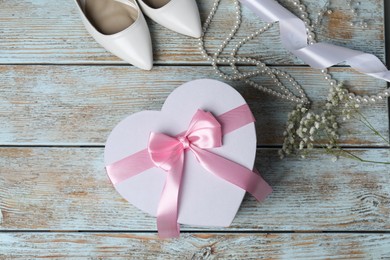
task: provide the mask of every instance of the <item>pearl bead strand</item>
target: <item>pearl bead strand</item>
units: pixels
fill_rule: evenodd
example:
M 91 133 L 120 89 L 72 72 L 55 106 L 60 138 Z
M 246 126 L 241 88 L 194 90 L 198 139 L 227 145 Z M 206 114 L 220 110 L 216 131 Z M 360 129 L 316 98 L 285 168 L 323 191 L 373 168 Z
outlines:
M 360 96 L 350 92 L 348 96 L 350 100 L 354 100 L 355 102 L 364 104 L 369 103 L 375 103 L 376 101 L 380 101 L 390 96 L 390 92 L 387 88 L 381 92 L 375 95 L 367 96 Z M 314 44 L 316 41 L 316 35 L 314 31 L 315 25 L 315 21 L 312 26 L 310 23 L 310 19 L 303 19 L 304 23 L 305 23 L 308 36 L 309 44 Z M 295 6 L 299 6 L 298 10 L 300 13 L 300 17 L 308 17 L 307 9 L 305 5 L 301 4 L 299 0 L 289 0 Z M 338 84 L 337 83 L 328 72 L 326 68 L 325 70 L 321 70 L 325 80 L 327 80 L 330 86 L 334 86 Z M 321 16 L 325 13 L 331 14 L 329 7 L 331 1 L 327 0 L 326 4 L 321 10 L 318 15 Z M 352 5 L 352 0 L 348 0 L 348 6 L 351 7 Z M 355 4 L 360 5 L 360 1 Z M 353 9 L 355 14 L 357 10 Z M 316 19 L 322 19 L 321 17 L 319 18 Z
M 208 53 L 205 47 L 204 40 L 204 36 L 217 10 L 220 0 L 216 0 L 213 4 L 212 8 L 202 28 L 202 36 L 199 40 L 199 48 L 203 57 L 212 63 L 211 64 L 217 75 L 226 80 L 241 80 L 253 87 L 264 92 L 279 98 L 298 103 L 308 104 L 309 100 L 300 85 L 295 81 L 291 75 L 277 69 L 271 69 L 264 63 L 251 57 L 237 57 L 237 53 L 241 46 L 246 43 L 255 38 L 272 27 L 272 24 L 267 24 L 262 28 L 238 42 L 238 43 L 232 51 L 229 58 L 218 58 L 234 37 L 241 24 L 241 9 L 238 1 L 234 1 L 236 19 L 233 27 L 228 35 L 213 55 Z M 263 74 L 269 76 L 280 91 L 277 91 L 259 84 L 248 78 Z M 240 72 L 236 65 L 238 63 L 248 65 L 256 65 L 257 69 L 251 72 Z M 297 96 L 287 88 L 283 84 L 280 80 L 282 77 L 292 84 L 299 94 L 299 96 Z M 233 68 L 233 75 L 229 75 L 223 72 L 218 66 L 220 64 L 226 64 L 227 63 Z
M 199 39 L 199 47 L 202 57 L 210 61 L 213 68 L 218 76 L 226 80 L 240 80 L 255 88 L 278 98 L 297 103 L 300 103 L 309 106 L 310 102 L 301 86 L 292 76 L 285 72 L 274 68 L 270 68 L 264 63 L 259 60 L 249 57 L 238 57 L 237 54 L 242 46 L 260 35 L 271 28 L 273 24 L 267 24 L 255 32 L 239 41 L 231 51 L 230 57 L 220 58 L 222 53 L 233 39 L 241 25 L 241 10 L 239 2 L 236 0 L 233 1 L 235 10 L 235 19 L 233 27 L 225 39 L 214 54 L 210 54 L 205 47 L 205 35 L 211 23 L 220 3 L 220 0 L 215 0 L 208 16 L 202 27 L 202 35 Z M 288 0 L 298 9 L 298 15 L 306 25 L 308 44 L 316 44 L 316 35 L 313 29 L 320 24 L 322 18 L 325 13 L 332 14 L 329 8 L 330 2 L 327 0 L 325 5 L 318 14 L 317 18 L 312 23 L 309 17 L 306 6 L 298 0 Z M 353 93 L 348 94 L 349 99 L 361 104 L 377 102 L 384 99 L 390 95 L 387 89 L 377 94 L 369 96 L 360 96 Z M 276 90 L 261 85 L 249 78 L 260 75 L 266 75 L 270 77 L 275 85 Z M 327 69 L 321 70 L 324 78 L 331 87 L 337 85 L 337 81 L 332 78 Z M 256 70 L 249 72 L 241 72 L 236 65 L 238 63 L 245 65 L 256 65 Z M 229 64 L 233 71 L 232 75 L 224 73 L 219 67 L 220 64 Z M 285 79 L 298 92 L 298 96 L 288 89 L 280 80 Z M 352 0 L 348 0 L 350 5 L 352 5 Z

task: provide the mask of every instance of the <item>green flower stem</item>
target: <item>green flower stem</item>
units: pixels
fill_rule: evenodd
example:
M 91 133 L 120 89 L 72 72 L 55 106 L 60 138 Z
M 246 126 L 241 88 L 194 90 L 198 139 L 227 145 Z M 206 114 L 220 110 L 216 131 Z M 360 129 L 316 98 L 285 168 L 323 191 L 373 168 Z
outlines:
M 364 163 L 372 163 L 377 164 L 390 165 L 390 162 L 381 161 L 367 160 L 360 157 L 347 150 L 344 149 L 338 145 L 337 144 L 335 148 L 338 150 L 330 149 L 322 145 L 322 148 L 325 149 L 327 154 L 329 154 L 337 156 L 342 156 L 346 158 L 351 159 Z M 331 137 L 330 137 L 326 131 L 324 131 L 327 136 L 328 136 L 329 140 L 335 140 Z
M 388 140 L 380 133 L 374 127 L 360 111 L 356 111 L 360 116 L 362 118 L 356 118 L 360 121 L 370 129 L 374 134 L 378 136 L 387 143 L 390 144 L 390 141 Z
M 370 163 L 379 164 L 390 165 L 390 162 L 381 161 L 367 160 L 360 157 L 356 155 L 349 151 L 343 149 L 339 147 L 339 151 L 342 152 L 337 155 L 342 156 L 343 156 L 347 158 L 353 159 L 364 163 Z M 335 151 L 329 151 L 327 152 L 335 153 Z M 343 152 L 349 156 L 342 155 Z

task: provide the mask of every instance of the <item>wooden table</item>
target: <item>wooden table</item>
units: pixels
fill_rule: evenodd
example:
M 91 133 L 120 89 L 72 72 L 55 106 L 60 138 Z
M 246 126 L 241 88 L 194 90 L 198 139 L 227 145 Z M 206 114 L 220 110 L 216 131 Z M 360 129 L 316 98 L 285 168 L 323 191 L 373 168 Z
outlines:
M 183 226 L 181 238 L 173 240 L 159 240 L 156 234 L 155 218 L 149 216 L 128 203 L 114 190 L 105 173 L 103 161 L 104 143 L 111 129 L 128 114 L 147 109 L 158 110 L 170 92 L 185 81 L 201 78 L 217 78 L 209 64 L 202 59 L 197 48 L 197 41 L 177 34 L 149 21 L 154 44 L 155 68 L 149 72 L 140 70 L 126 64 L 102 49 L 87 33 L 82 24 L 73 1 L 29 0 L 0 1 L 0 231 L 0 259 L 58 258 L 95 259 L 115 258 L 152 259 L 200 259 L 217 258 L 234 259 L 267 258 L 301 259 L 336 258 L 390 259 L 390 166 L 364 163 L 342 158 L 335 162 L 321 149 L 315 149 L 308 160 L 292 157 L 280 161 L 276 151 L 281 147 L 283 129 L 292 104 L 277 100 L 246 85 L 230 82 L 247 100 L 257 119 L 258 147 L 257 166 L 274 189 L 274 193 L 264 202 L 259 204 L 251 196 L 246 197 L 230 228 L 202 228 Z M 351 17 L 344 0 L 338 0 L 333 3 L 339 8 L 325 19 L 320 35 L 320 40 L 372 53 L 385 62 L 384 17 L 384 0 L 361 1 L 360 11 L 369 21 L 369 29 L 348 26 Z M 261 58 L 269 64 L 286 70 L 301 82 L 313 102 L 314 108 L 323 106 L 329 88 L 318 71 L 309 68 L 282 48 L 276 25 L 259 40 L 249 43 L 241 53 Z M 390 156 L 389 144 L 375 136 L 359 122 L 351 120 L 343 124 L 341 145 L 366 159 L 388 161 Z M 362 75 L 344 65 L 330 69 L 332 74 L 360 94 L 375 93 L 388 85 L 384 82 Z M 233 23 L 232 0 L 223 0 L 208 38 L 209 48 L 215 50 Z M 389 131 L 387 102 L 382 102 L 363 109 L 363 113 L 383 135 L 388 136 Z M 244 22 L 240 36 L 252 32 L 263 24 L 249 10 L 243 9 Z M 213 1 L 199 0 L 201 15 L 204 21 Z M 315 9 L 317 1 L 311 1 L 309 8 Z M 271 85 L 265 76 L 258 80 Z

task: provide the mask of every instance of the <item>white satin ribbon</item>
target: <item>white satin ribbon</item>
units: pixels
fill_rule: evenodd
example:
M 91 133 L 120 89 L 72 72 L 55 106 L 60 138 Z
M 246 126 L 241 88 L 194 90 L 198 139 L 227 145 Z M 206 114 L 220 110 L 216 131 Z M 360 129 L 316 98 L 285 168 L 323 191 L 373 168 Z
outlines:
M 382 62 L 374 55 L 326 43 L 316 43 L 312 45 L 307 45 L 307 37 L 305 25 L 302 20 L 297 17 L 274 0 L 240 0 L 240 2 L 252 10 L 262 19 L 267 22 L 279 22 L 281 41 L 284 47 L 313 68 L 324 69 L 340 63 L 345 62 L 359 72 L 390 82 L 390 72 Z

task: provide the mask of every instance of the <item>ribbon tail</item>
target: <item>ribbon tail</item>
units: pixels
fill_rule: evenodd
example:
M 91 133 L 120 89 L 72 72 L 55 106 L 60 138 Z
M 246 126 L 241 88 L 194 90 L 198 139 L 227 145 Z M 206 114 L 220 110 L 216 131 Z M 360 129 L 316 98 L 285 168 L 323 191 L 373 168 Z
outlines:
M 171 169 L 167 174 L 167 178 L 161 195 L 160 200 L 157 211 L 157 225 L 158 233 L 160 238 L 174 238 L 179 237 L 180 232 L 180 228 L 177 222 L 178 214 L 178 201 L 183 170 L 184 158 L 184 153 L 182 153 L 179 159 L 174 162 Z
M 218 155 L 202 149 L 195 146 L 191 146 L 192 151 L 194 152 L 198 160 L 205 169 L 217 176 L 247 191 L 259 201 L 264 200 L 271 192 L 272 194 L 272 189 L 259 174 L 257 174 L 243 166 Z

